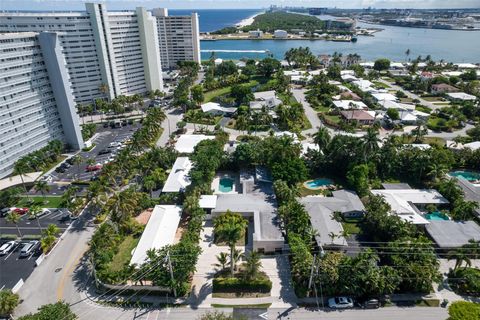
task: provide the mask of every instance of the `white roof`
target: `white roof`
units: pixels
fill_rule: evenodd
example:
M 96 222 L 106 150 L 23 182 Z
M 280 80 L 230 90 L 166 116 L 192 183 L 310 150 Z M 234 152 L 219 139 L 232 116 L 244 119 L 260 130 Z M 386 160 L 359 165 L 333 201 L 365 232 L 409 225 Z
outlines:
M 298 138 L 296 134 L 292 132 L 287 131 L 283 131 L 281 132 L 276 132 L 273 134 L 277 137 L 288 136 L 292 138 L 293 138 L 294 141 L 298 141 Z
M 479 68 L 479 66 L 471 63 L 456 63 L 455 66 L 459 67 L 457 68 L 466 69 L 474 69 Z
M 389 93 L 372 93 L 372 95 L 376 101 L 380 102 L 383 101 L 395 101 L 399 100 L 393 95 Z
M 353 75 L 347 74 L 344 75 L 341 75 L 342 80 L 347 81 L 356 81 L 359 79 Z
M 221 64 L 223 61 L 223 59 L 219 58 L 218 58 L 214 60 L 214 63 L 217 64 Z
M 195 146 L 200 142 L 204 140 L 212 140 L 216 138 L 214 136 L 210 136 L 199 134 L 184 134 L 186 135 L 181 135 L 178 139 L 175 145 L 175 148 L 178 152 L 183 153 L 193 153 L 194 149 Z
M 353 70 L 341 70 L 340 73 L 342 76 L 345 75 L 355 75 L 355 71 Z
M 201 107 L 202 111 L 206 113 L 213 111 L 225 113 L 231 112 L 235 112 L 236 110 L 236 108 L 230 108 L 222 107 L 219 103 L 213 102 L 207 102 L 209 103 L 202 104 Z
M 305 142 L 302 142 L 302 154 L 306 154 L 309 150 L 312 150 L 319 151 L 319 146 L 317 144 Z
M 147 251 L 151 249 L 159 249 L 167 245 L 173 244 L 177 228 L 181 218 L 182 210 L 181 206 L 171 205 L 156 205 L 142 234 L 137 246 L 134 250 L 130 263 L 131 265 L 135 264 L 139 266 L 147 260 Z
M 423 150 L 431 149 L 431 146 L 428 144 L 404 144 L 404 146 L 408 147 L 417 148 Z
M 339 100 L 337 101 L 333 101 L 333 103 L 337 108 L 346 109 L 344 110 L 353 109 L 368 109 L 367 105 L 361 101 L 347 100 Z
M 374 64 L 374 62 L 361 62 L 363 63 L 359 63 L 359 65 L 364 66 L 362 67 L 373 68 Z
M 468 100 L 473 101 L 477 99 L 477 97 L 473 95 L 468 94 L 463 92 L 450 92 L 452 93 L 447 93 L 448 96 L 455 99 L 464 100 Z
M 458 76 L 462 75 L 463 72 L 459 71 L 446 71 L 441 73 L 443 74 L 441 75 L 450 76 Z
M 391 62 L 390 65 L 390 67 L 395 68 L 402 68 L 404 67 L 403 63 L 397 62 Z
M 356 85 L 356 86 L 363 90 L 370 88 L 374 84 L 368 80 L 360 79 L 352 83 Z
M 191 184 L 190 178 L 189 177 L 189 173 L 192 167 L 192 162 L 186 157 L 178 157 L 175 162 L 161 192 L 179 192 L 184 190 L 187 186 Z
M 401 122 L 402 121 L 409 121 L 407 122 L 417 121 L 417 116 L 410 112 L 400 112 L 399 114 Z
M 208 209 L 212 209 L 216 208 L 217 199 L 217 195 L 201 195 L 199 201 L 199 207 L 201 208 Z
M 480 141 L 477 141 L 473 142 L 464 144 L 464 147 L 470 148 L 471 150 L 475 150 L 480 149 Z
M 258 100 L 265 100 L 269 99 L 276 98 L 276 95 L 275 90 L 271 90 L 269 91 L 265 91 L 255 92 L 254 95 L 255 99 Z

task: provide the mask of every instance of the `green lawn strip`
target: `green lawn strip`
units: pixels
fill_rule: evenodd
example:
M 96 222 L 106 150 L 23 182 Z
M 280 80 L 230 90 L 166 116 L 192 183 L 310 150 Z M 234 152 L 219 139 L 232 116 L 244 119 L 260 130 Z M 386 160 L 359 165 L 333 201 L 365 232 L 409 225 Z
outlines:
M 412 103 L 413 101 L 413 99 L 411 98 L 400 98 L 400 102 L 403 103 Z
M 439 307 L 440 305 L 440 300 L 438 299 L 430 299 L 426 300 L 422 299 L 423 300 L 416 300 L 415 303 L 416 306 L 425 307 Z
M 266 308 L 268 309 L 271 305 L 271 303 L 266 303 L 264 304 L 251 304 L 239 305 L 231 304 L 233 305 L 223 304 L 212 304 L 210 305 L 214 308 L 255 308 L 262 309 Z
M 443 102 L 444 100 L 443 98 L 435 96 L 423 96 L 422 99 L 426 100 L 424 101 L 437 102 Z
M 322 190 L 314 190 L 306 188 L 302 185 L 301 185 L 299 189 L 300 195 L 302 197 L 308 196 L 311 195 L 319 195 L 323 194 Z
M 30 203 L 29 199 L 33 200 L 33 204 L 40 205 L 41 207 L 48 208 L 57 208 L 61 207 L 63 201 L 61 196 L 46 196 L 45 198 L 42 196 L 29 196 L 28 199 L 26 195 L 23 195 L 21 200 L 17 203 L 16 207 L 28 207 L 32 206 L 32 203 Z
M 115 255 L 109 265 L 109 269 L 113 272 L 119 272 L 123 269 L 125 265 L 127 265 L 131 258 L 131 254 L 133 249 L 138 245 L 139 238 L 135 238 L 131 236 L 127 236 L 119 246 L 119 250 Z
M 216 89 L 211 91 L 205 92 L 204 97 L 204 103 L 209 102 L 213 100 L 215 98 L 222 95 L 229 94 L 231 90 L 231 88 L 230 86 L 218 89 Z
M 419 105 L 418 104 L 415 108 L 415 110 L 422 112 L 424 112 L 429 114 L 433 111 L 431 109 L 425 106 Z
M 358 222 L 343 222 L 341 223 L 344 230 L 347 234 L 357 234 L 361 233 L 361 229 Z
M 384 88 L 385 89 L 390 88 L 390 86 L 382 82 L 378 81 L 373 81 L 373 84 L 378 87 L 380 88 Z
M 329 115 L 325 114 L 324 117 L 328 120 L 332 122 L 337 124 L 341 122 L 341 116 L 337 115 Z

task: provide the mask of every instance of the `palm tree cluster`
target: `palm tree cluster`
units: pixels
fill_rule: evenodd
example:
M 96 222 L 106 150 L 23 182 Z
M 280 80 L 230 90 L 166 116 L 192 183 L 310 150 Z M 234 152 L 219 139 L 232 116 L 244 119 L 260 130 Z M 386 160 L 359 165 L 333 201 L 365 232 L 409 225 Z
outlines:
M 14 166 L 13 175 L 17 174 L 21 176 L 23 181 L 23 175 L 30 172 L 38 171 L 42 171 L 48 168 L 54 163 L 58 162 L 58 158 L 64 149 L 64 146 L 62 142 L 58 140 L 52 140 L 44 147 L 38 150 L 32 152 L 24 156 L 17 161 Z
M 285 59 L 289 65 L 300 68 L 304 68 L 309 67 L 313 68 L 319 66 L 320 63 L 318 59 L 311 51 L 309 47 L 301 47 L 297 48 L 292 48 L 285 52 Z

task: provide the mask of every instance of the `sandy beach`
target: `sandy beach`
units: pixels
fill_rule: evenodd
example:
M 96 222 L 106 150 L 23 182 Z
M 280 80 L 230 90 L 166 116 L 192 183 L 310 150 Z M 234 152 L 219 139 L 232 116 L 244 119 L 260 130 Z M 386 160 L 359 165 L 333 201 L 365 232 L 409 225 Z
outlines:
M 254 21 L 254 18 L 259 15 L 264 13 L 265 12 L 260 12 L 248 18 L 242 20 L 238 23 L 235 26 L 239 28 L 251 25 Z

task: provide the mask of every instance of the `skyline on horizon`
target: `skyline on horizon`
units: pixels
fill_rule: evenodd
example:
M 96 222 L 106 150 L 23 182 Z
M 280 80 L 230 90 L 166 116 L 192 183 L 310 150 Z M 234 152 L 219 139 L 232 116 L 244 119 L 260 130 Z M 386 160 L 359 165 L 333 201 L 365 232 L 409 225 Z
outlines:
M 41 4 L 42 10 L 38 11 L 67 10 L 84 10 L 84 3 L 89 2 L 100 2 L 104 3 L 112 10 L 119 10 L 132 9 L 136 7 L 141 6 L 148 8 L 163 7 L 171 9 L 255 9 L 267 8 L 271 5 L 306 7 L 320 7 L 353 9 L 356 8 L 390 8 L 437 9 L 480 8 L 480 0 L 455 0 L 451 1 L 437 0 L 343 0 L 332 1 L 318 0 L 283 0 L 279 1 L 265 0 L 159 0 L 111 0 L 103 1 L 79 0 L 2 0 L 0 4 L 0 10 L 32 10 L 32 7 L 37 7 Z

